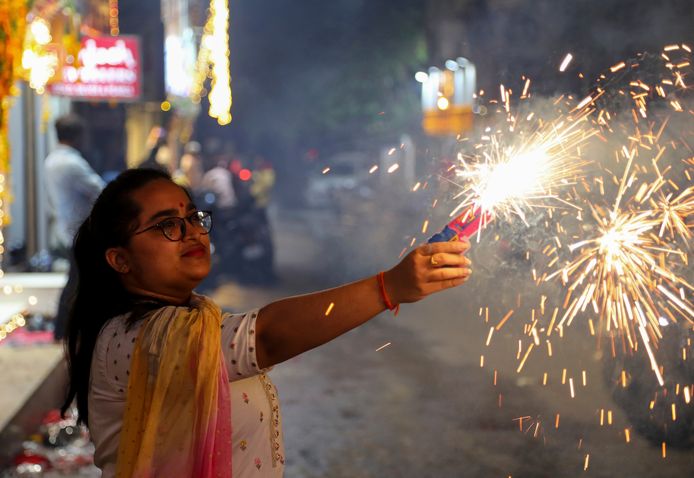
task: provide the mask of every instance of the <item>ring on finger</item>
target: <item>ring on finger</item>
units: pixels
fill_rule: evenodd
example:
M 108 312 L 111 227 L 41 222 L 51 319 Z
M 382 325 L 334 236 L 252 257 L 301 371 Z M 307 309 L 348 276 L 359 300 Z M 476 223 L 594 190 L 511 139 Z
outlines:
M 430 258 L 430 264 L 434 266 L 438 265 L 439 264 L 437 260 L 436 260 L 434 255 L 431 255 Z

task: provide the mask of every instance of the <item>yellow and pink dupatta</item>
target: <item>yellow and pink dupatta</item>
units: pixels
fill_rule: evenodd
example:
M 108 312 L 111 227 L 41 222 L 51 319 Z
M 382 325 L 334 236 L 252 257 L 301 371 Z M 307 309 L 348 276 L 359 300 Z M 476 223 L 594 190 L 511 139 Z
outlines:
M 170 306 L 159 309 L 145 319 L 139 332 L 132 357 L 125 413 L 118 452 L 116 476 L 120 478 L 192 477 L 199 478 L 232 478 L 231 411 L 228 375 L 221 348 L 221 309 L 204 296 L 193 296 L 191 308 Z

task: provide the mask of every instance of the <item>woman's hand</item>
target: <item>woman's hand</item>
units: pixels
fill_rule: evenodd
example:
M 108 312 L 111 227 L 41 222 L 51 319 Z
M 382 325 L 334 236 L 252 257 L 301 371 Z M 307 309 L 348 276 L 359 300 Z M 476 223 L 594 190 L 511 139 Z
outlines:
M 471 261 L 463 254 L 471 247 L 467 238 L 459 241 L 431 243 L 419 247 L 409 253 L 401 262 L 391 269 L 385 272 L 384 279 L 386 292 L 394 304 L 415 302 L 433 293 L 460 285 L 468 279 L 471 273 Z

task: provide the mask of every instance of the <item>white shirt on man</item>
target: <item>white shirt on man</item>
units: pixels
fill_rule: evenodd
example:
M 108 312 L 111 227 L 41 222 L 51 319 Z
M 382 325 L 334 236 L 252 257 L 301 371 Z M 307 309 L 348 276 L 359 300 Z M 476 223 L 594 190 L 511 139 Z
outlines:
M 46 190 L 50 204 L 55 214 L 55 233 L 61 245 L 68 247 L 72 245 L 74 235 L 81 224 L 88 216 L 94 202 L 105 185 L 104 181 L 90 166 L 77 149 L 65 144 L 60 144 L 47 157 L 44 164 Z

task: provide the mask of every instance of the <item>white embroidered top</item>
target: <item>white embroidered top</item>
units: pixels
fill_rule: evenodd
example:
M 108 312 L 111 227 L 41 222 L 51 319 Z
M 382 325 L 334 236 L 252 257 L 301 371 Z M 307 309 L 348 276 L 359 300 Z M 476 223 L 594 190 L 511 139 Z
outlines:
M 276 388 L 264 372 L 258 368 L 255 350 L 255 326 L 258 309 L 244 314 L 225 314 L 222 323 L 222 346 L 230 381 L 232 420 L 232 470 L 234 478 L 261 477 L 282 477 L 284 468 L 284 452 L 278 394 Z M 102 478 L 115 477 L 116 461 L 125 405 L 131 355 L 139 329 L 139 323 L 126 330 L 126 316 L 120 316 L 110 320 L 103 328 L 97 340 L 91 366 L 91 379 L 88 398 L 90 435 L 95 445 L 94 462 L 102 471 Z

